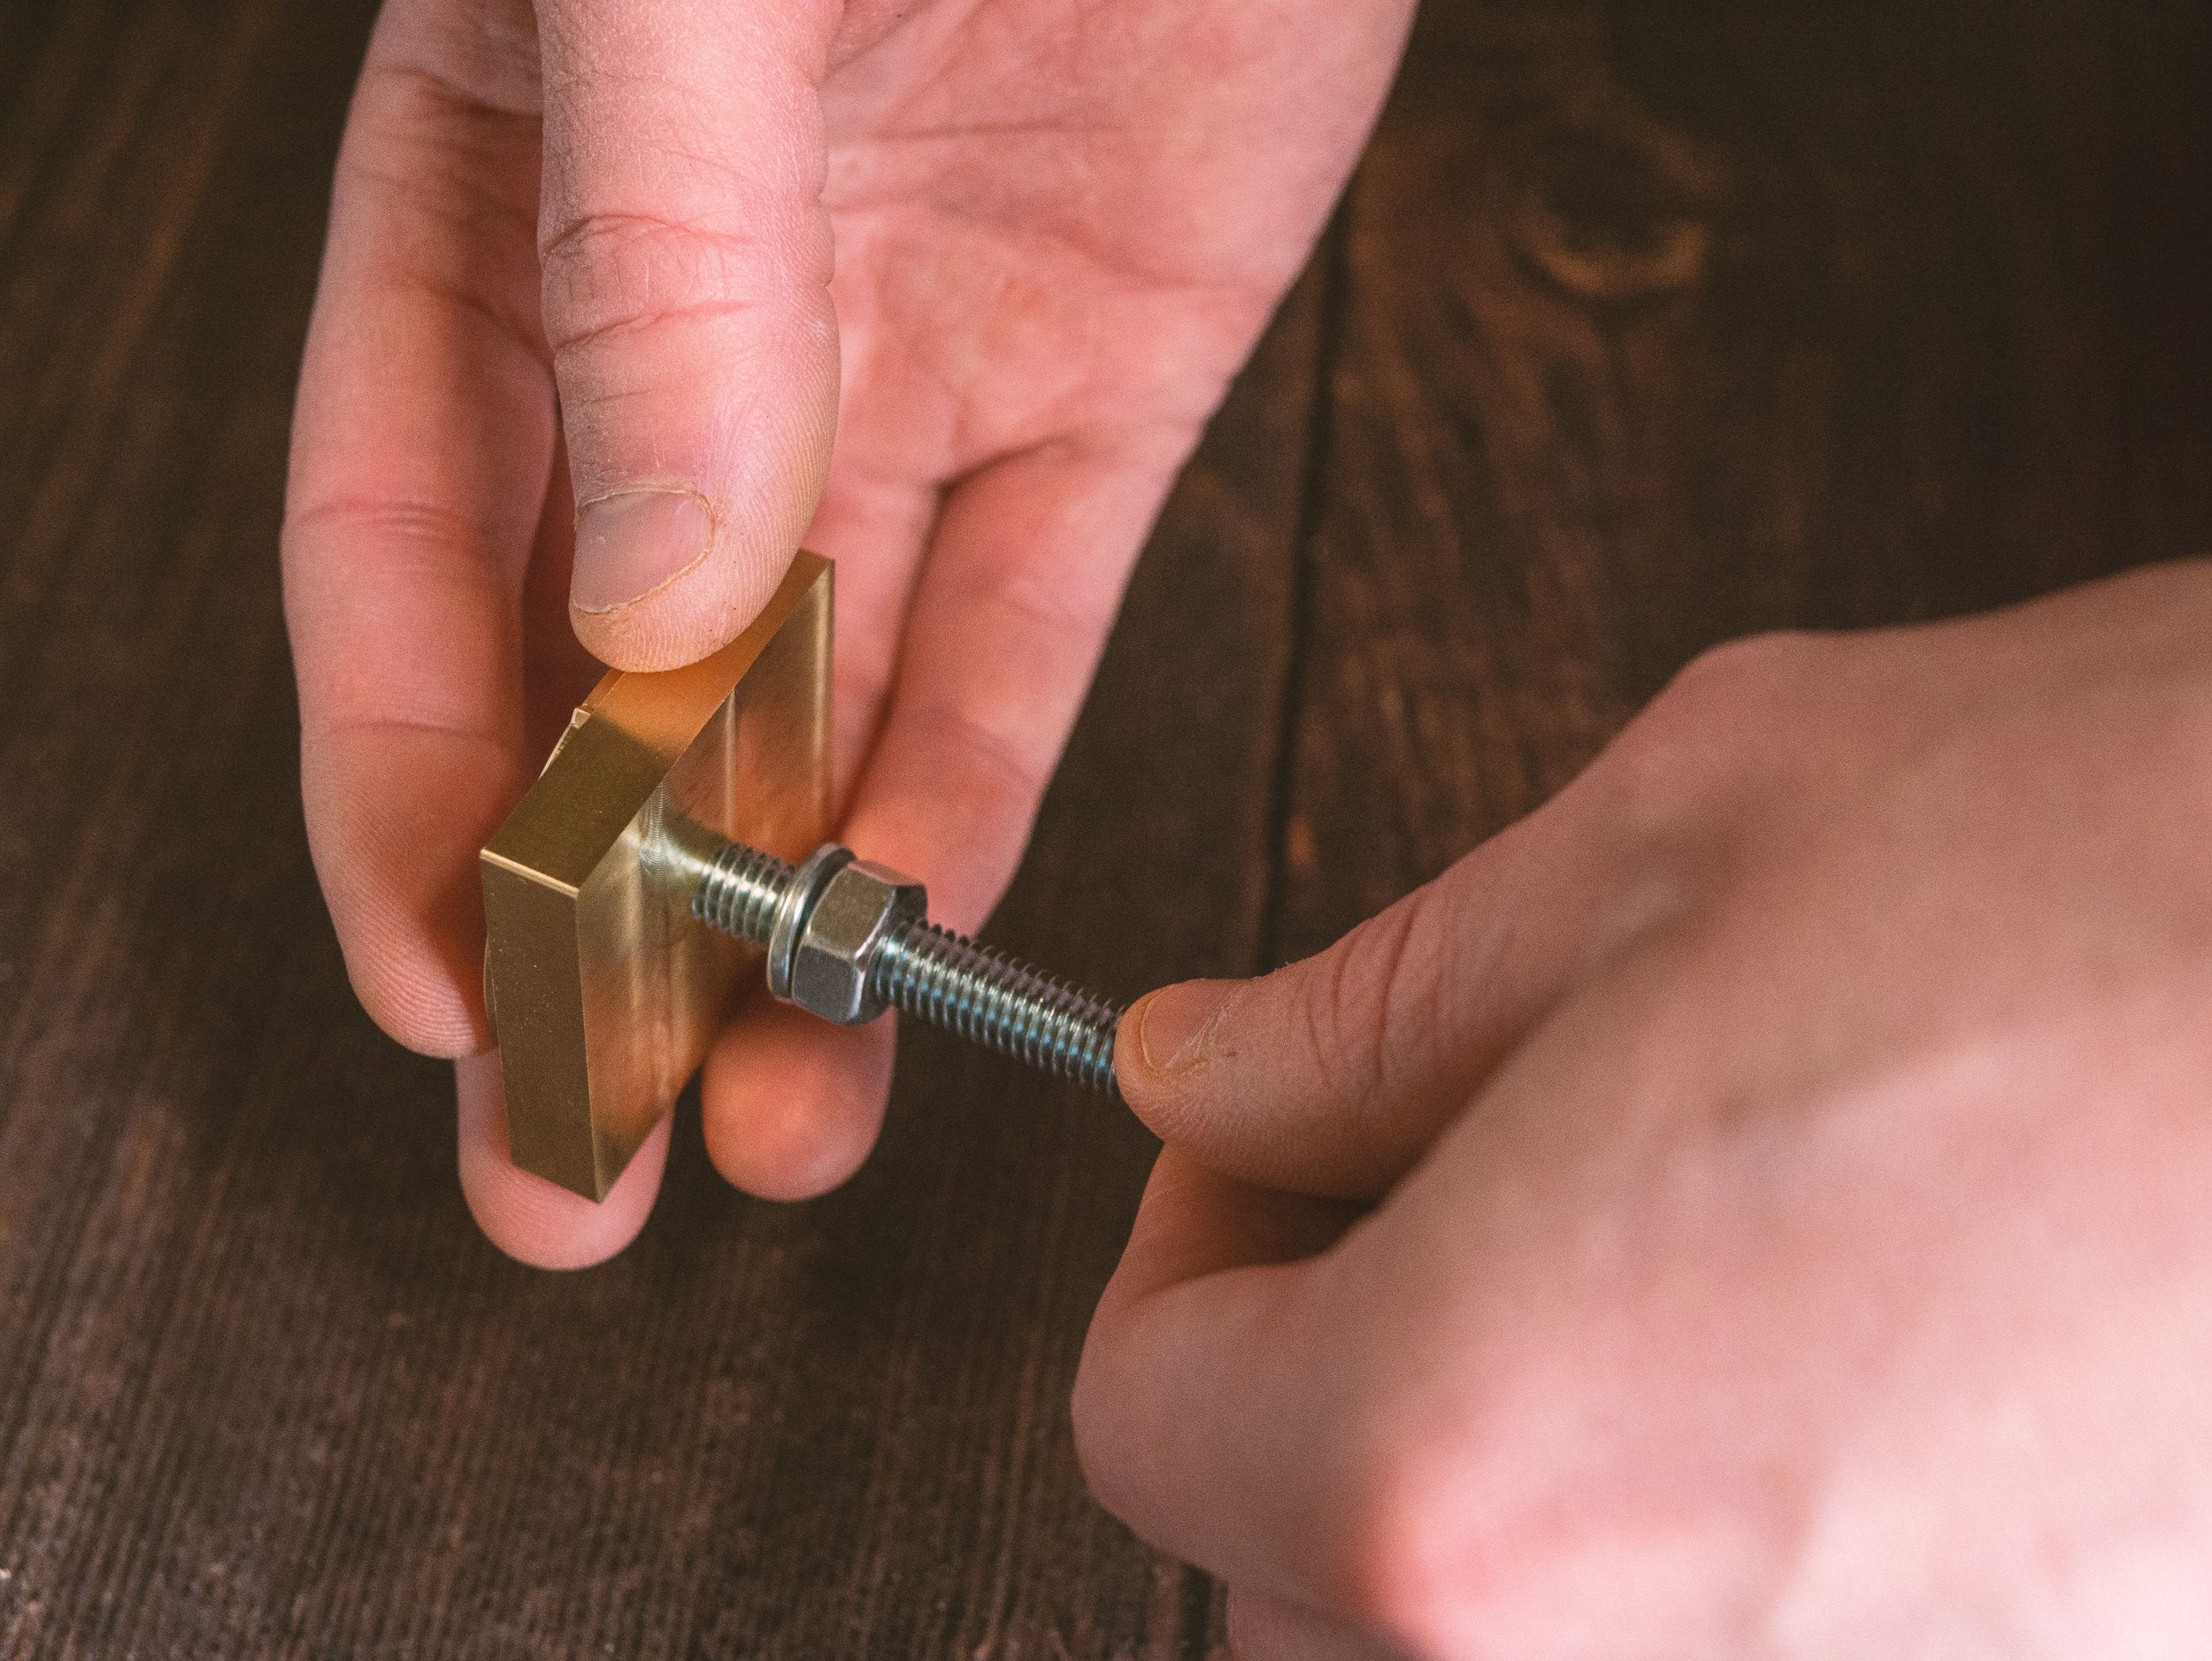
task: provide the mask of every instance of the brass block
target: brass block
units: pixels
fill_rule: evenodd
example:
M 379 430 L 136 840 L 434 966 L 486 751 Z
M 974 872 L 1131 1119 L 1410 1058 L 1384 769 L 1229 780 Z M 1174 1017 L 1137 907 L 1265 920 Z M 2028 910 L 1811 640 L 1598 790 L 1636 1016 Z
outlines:
M 759 964 L 758 952 L 695 919 L 688 906 L 699 864 L 687 851 L 735 839 L 796 862 L 828 835 L 832 578 L 829 562 L 803 552 L 760 619 L 725 650 L 688 668 L 658 673 L 609 673 L 580 707 L 541 776 L 480 853 L 488 932 L 485 984 L 499 1047 L 512 1156 L 517 1165 L 595 1201 L 603 1197 L 648 1133 L 671 1108 L 728 1013 L 742 972 Z

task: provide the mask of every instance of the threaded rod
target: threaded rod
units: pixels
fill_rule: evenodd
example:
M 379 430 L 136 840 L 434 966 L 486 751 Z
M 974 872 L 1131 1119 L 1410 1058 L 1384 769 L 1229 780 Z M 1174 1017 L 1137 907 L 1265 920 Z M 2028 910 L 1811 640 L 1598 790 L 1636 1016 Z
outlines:
M 1113 1049 L 1120 1011 L 1001 953 L 926 921 L 886 940 L 870 968 L 879 996 L 902 1011 L 1034 1067 L 1103 1094 L 1115 1094 Z
M 872 989 L 884 1003 L 979 1044 L 1104 1095 L 1116 1095 L 1112 1053 L 1120 1010 L 1003 954 L 925 920 L 895 928 L 879 942 L 865 968 Z M 799 878 L 799 868 L 756 848 L 727 842 L 708 860 L 700 862 L 691 910 L 703 922 L 766 949 L 780 911 Z
M 777 912 L 795 876 L 795 867 L 774 856 L 741 842 L 727 842 L 702 873 L 691 904 L 694 915 L 718 930 L 766 949 Z

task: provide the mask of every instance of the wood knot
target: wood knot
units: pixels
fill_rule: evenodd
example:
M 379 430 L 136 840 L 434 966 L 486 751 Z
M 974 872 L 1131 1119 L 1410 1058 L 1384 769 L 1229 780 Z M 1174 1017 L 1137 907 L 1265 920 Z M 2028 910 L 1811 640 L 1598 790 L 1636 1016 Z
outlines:
M 1694 287 L 1705 276 L 1712 242 L 1712 224 L 1727 194 L 1727 167 L 1716 155 L 1650 116 L 1609 85 L 1551 107 L 1545 119 L 1519 133 L 1506 218 L 1508 233 L 1519 256 L 1550 281 L 1585 301 L 1615 304 L 1647 299 Z

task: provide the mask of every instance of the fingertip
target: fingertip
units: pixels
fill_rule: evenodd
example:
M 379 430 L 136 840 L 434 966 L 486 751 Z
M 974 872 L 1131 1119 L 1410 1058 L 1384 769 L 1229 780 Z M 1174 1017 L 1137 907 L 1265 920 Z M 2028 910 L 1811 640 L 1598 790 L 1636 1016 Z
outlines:
M 460 1058 L 456 1064 L 460 1180 L 468 1208 L 488 1239 L 505 1254 L 530 1266 L 565 1271 L 592 1266 L 613 1257 L 634 1240 L 646 1222 L 662 1180 L 669 1145 L 670 1122 L 665 1119 L 648 1135 L 603 1201 L 596 1203 L 515 1166 L 510 1157 L 498 1057 L 493 1053 Z
M 603 663 L 624 671 L 663 671 L 700 660 L 735 638 L 758 616 L 785 577 L 797 545 L 798 531 L 781 521 L 768 526 L 715 505 L 695 490 L 657 488 L 626 490 L 587 503 L 578 514 L 577 553 L 569 607 L 571 623 L 580 643 Z M 673 572 L 649 584 L 649 568 L 664 560 Z
M 578 508 L 569 616 L 578 639 L 601 661 L 625 671 L 662 671 L 696 662 L 728 643 L 753 622 L 780 587 L 818 507 L 826 481 L 836 421 L 837 342 L 833 312 L 826 322 L 802 316 L 758 373 L 777 389 L 771 409 L 746 417 L 735 454 L 719 441 L 677 480 L 640 477 L 624 465 L 662 450 L 629 428 L 597 431 L 584 445 L 579 475 L 597 484 Z M 680 431 L 687 422 L 678 400 L 661 400 L 628 421 L 664 420 Z M 672 435 L 667 441 L 680 452 L 689 446 Z
M 408 1050 L 439 1059 L 462 1059 L 484 1052 L 493 1041 L 479 994 L 471 996 L 465 977 L 443 959 L 435 942 L 369 926 L 340 932 L 349 984 L 365 1012 L 380 1030 Z M 481 937 L 480 916 L 473 933 Z M 380 939 L 387 932 L 398 938 Z
M 1164 1141 L 1169 1139 L 1156 1118 L 1158 1109 L 1154 1088 L 1153 1069 L 1147 1061 L 1141 1032 L 1150 1011 L 1160 996 L 1157 990 L 1145 994 L 1125 1011 L 1115 1032 L 1114 1063 L 1116 1082 L 1123 1100 L 1135 1116 Z
M 364 1010 L 381 1031 L 409 1050 L 442 1059 L 457 1059 L 483 1053 L 495 1042 L 482 998 L 482 944 L 486 933 L 473 848 L 456 850 L 446 872 L 404 871 L 404 862 L 385 852 L 349 864 L 345 876 L 326 880 L 325 885 L 349 984 Z
M 477 850 L 520 788 L 519 768 L 505 746 L 475 735 L 407 727 L 377 727 L 322 734 L 303 751 L 302 779 L 310 845 L 355 994 L 373 1019 L 395 1040 L 418 1052 L 449 1059 L 482 1051 L 493 1042 L 481 1000 L 481 955 L 484 929 Z
M 1203 1127 L 1191 1123 L 1198 1100 L 1186 1087 L 1202 1072 L 1216 1051 L 1226 1013 L 1249 982 L 1232 980 L 1199 980 L 1169 985 L 1144 995 L 1124 1016 L 1118 1029 L 1115 1050 L 1116 1077 L 1125 1101 L 1140 1119 L 1164 1141 L 1202 1140 Z
M 780 557 L 743 553 L 726 558 L 718 549 L 703 555 L 664 582 L 632 601 L 595 608 L 585 605 L 572 593 L 568 615 L 576 637 L 590 654 L 611 667 L 627 672 L 660 672 L 689 665 L 710 656 L 744 631 L 771 599 L 788 566 L 792 550 L 787 548 Z
M 895 1055 L 895 1025 L 891 1019 L 842 1030 L 787 1006 L 763 1001 L 749 1006 L 719 1038 L 707 1062 L 701 1091 L 707 1152 L 716 1167 L 731 1184 L 764 1199 L 793 1201 L 815 1197 L 841 1185 L 856 1172 L 872 1149 L 882 1123 Z
M 1118 1032 L 1117 1070 L 1125 1068 L 1130 1075 L 1171 1080 L 1195 1071 L 1210 1057 L 1214 1040 L 1234 996 L 1250 986 L 1249 980 L 1208 979 L 1173 983 L 1146 994 L 1125 1015 Z

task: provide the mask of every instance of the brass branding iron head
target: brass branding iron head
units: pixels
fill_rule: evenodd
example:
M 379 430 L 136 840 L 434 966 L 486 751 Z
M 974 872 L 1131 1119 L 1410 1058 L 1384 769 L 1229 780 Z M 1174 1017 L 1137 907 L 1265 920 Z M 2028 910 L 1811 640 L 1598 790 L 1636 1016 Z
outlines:
M 828 833 L 832 573 L 827 561 L 803 552 L 753 627 L 718 654 L 687 668 L 657 673 L 609 673 L 580 707 L 541 776 L 480 853 L 487 926 L 486 990 L 500 1050 L 512 1158 L 518 1165 L 594 1200 L 602 1199 L 703 1060 L 748 968 L 757 973 L 759 952 L 693 917 L 699 851 L 735 841 L 795 862 L 812 851 Z

